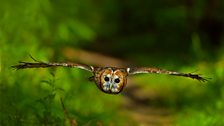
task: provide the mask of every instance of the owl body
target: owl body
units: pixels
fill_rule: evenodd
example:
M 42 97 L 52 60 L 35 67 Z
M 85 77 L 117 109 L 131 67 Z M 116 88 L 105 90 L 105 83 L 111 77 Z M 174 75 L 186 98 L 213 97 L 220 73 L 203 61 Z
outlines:
M 36 62 L 19 62 L 20 64 L 12 66 L 12 67 L 17 69 L 34 68 L 59 67 L 60 66 L 64 67 L 77 68 L 85 70 L 90 72 L 94 74 L 93 75 L 90 79 L 90 80 L 94 81 L 98 88 L 105 93 L 110 94 L 117 94 L 121 92 L 123 90 L 127 83 L 127 76 L 135 74 L 146 73 L 164 74 L 187 77 L 201 81 L 206 81 L 208 80 L 204 78 L 197 74 L 188 73 L 184 73 L 156 68 L 146 67 L 127 68 L 107 67 L 96 67 L 83 64 L 71 63 L 56 63 L 58 62 L 48 63 L 44 62 L 35 60 L 32 56 L 31 58 Z

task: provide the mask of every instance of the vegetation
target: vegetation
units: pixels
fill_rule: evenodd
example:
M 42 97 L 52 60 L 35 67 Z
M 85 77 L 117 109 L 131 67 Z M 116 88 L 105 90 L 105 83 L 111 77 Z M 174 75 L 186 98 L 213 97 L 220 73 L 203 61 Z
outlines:
M 75 125 L 119 126 L 130 125 L 162 125 L 199 126 L 224 125 L 223 117 L 224 113 L 224 33 L 224 1 L 218 0 L 202 1 L 164 1 L 160 0 L 154 1 L 115 1 L 111 0 L 101 1 L 74 0 L 58 1 L 43 1 L 31 0 L 27 1 L 13 0 L 0 1 L 0 96 L 0 125 Z M 20 61 L 33 61 L 28 56 L 31 55 L 38 60 L 47 61 L 71 61 L 94 65 L 111 65 L 117 61 L 128 66 L 153 66 L 178 71 L 199 73 L 206 77 L 211 78 L 208 82 L 204 83 L 186 78 L 161 75 L 140 75 L 127 78 L 129 83 L 124 92 L 118 95 L 109 95 L 99 91 L 93 83 L 87 80 L 92 75 L 85 71 L 76 69 L 64 68 L 14 70 L 10 67 Z

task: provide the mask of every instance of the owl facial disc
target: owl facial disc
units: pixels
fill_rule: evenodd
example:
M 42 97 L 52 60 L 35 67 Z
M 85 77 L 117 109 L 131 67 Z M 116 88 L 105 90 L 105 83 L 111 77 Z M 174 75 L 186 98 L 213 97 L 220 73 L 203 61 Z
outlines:
M 103 69 L 102 69 L 96 72 L 96 74 L 95 78 L 98 88 L 100 88 L 103 92 L 111 94 L 116 94 L 120 93 L 123 89 L 123 88 L 126 84 L 127 80 L 126 81 L 127 72 L 125 70 L 121 69 L 105 68 Z

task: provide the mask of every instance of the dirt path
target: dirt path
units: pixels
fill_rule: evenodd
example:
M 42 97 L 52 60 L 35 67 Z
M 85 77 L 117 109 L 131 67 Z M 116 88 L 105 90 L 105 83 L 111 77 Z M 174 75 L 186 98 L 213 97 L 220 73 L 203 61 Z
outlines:
M 141 126 L 170 126 L 174 125 L 175 119 L 174 113 L 171 109 L 170 111 L 169 108 L 160 106 L 155 104 L 151 104 L 151 102 L 158 100 L 158 101 L 161 99 L 156 99 L 155 96 L 149 95 L 145 95 L 139 88 L 135 87 L 129 87 L 129 89 L 126 93 L 125 91 L 125 100 L 123 103 L 123 109 L 134 121 L 135 122 Z

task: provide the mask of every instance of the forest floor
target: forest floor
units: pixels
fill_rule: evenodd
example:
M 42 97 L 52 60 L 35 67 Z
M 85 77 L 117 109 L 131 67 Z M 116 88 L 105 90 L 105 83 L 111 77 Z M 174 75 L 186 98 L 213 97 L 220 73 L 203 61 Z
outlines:
M 175 112 L 168 107 L 162 106 L 163 105 L 158 105 L 158 103 L 154 104 L 156 100 L 156 102 L 161 100 L 160 97 L 161 96 L 156 96 L 151 93 L 149 93 L 153 95 L 145 95 L 143 91 L 135 86 L 133 87 L 129 87 L 128 90 L 129 88 L 128 92 L 125 93 L 125 99 L 122 105 L 123 111 L 128 114 L 129 117 L 133 119 L 134 122 L 141 126 L 170 126 L 174 125 L 175 121 Z

